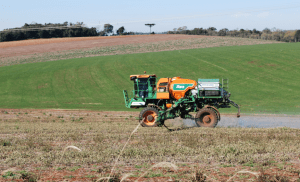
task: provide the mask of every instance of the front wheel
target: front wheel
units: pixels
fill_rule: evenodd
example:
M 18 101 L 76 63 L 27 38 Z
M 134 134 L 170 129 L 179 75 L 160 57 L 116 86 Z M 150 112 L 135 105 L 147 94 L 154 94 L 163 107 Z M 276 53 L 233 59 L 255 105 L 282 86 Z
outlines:
M 208 127 L 215 128 L 218 122 L 218 118 L 215 111 L 212 109 L 208 108 L 204 108 L 200 110 L 199 110 L 196 115 L 195 117 L 196 121 L 196 124 L 201 127 Z
M 158 116 L 159 113 L 158 110 L 152 107 L 147 107 L 141 111 L 139 117 L 140 118 L 139 121 L 143 127 L 156 127 L 157 125 L 156 120 Z

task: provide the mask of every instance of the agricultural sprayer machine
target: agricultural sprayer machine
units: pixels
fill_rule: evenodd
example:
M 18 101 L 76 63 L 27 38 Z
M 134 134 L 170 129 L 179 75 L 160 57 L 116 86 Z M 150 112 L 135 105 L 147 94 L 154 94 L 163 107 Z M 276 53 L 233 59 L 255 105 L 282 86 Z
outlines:
M 143 74 L 145 75 L 131 75 L 129 80 L 133 80 L 134 88 L 132 92 L 133 97 L 129 99 L 128 94 L 126 90 L 123 91 L 125 102 L 125 106 L 128 108 L 138 108 L 143 107 L 144 109 L 140 112 L 139 121 L 142 126 L 149 127 L 161 126 L 164 125 L 164 121 L 168 119 L 173 119 L 177 117 L 186 118 L 193 118 L 190 112 L 196 112 L 194 119 L 197 125 L 203 127 L 215 127 L 221 118 L 218 109 L 221 108 L 231 108 L 230 104 L 238 109 L 237 117 L 240 117 L 240 107 L 235 103 L 229 99 L 230 93 L 225 90 L 228 85 L 228 80 L 224 80 L 220 83 L 220 79 L 198 79 L 198 81 L 188 79 L 184 79 L 180 77 L 166 78 L 157 78 L 155 74 L 149 75 Z

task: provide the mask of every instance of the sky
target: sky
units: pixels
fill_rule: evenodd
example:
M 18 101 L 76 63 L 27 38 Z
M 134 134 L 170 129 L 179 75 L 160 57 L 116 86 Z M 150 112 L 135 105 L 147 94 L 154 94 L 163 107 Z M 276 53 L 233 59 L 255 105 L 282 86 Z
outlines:
M 149 32 L 149 27 L 145 26 L 146 23 L 153 23 L 156 25 L 151 30 L 155 32 L 162 32 L 172 30 L 179 27 L 185 26 L 189 29 L 214 27 L 218 30 L 225 28 L 232 30 L 241 28 L 250 30 L 254 29 L 261 30 L 265 28 L 287 30 L 291 30 L 300 29 L 300 0 L 253 0 L 249 1 L 237 0 L 230 1 L 218 0 L 211 1 L 195 0 L 184 1 L 172 0 L 153 0 L 149 1 L 139 0 L 116 0 L 112 1 L 92 0 L 51 0 L 11 0 L 0 2 L 0 31 L 7 28 L 21 27 L 26 23 L 62 23 L 66 21 L 75 23 L 82 22 L 88 27 L 95 27 L 99 30 L 103 30 L 104 24 L 109 23 L 113 25 L 115 32 L 120 26 L 125 26 L 125 31 L 142 32 Z

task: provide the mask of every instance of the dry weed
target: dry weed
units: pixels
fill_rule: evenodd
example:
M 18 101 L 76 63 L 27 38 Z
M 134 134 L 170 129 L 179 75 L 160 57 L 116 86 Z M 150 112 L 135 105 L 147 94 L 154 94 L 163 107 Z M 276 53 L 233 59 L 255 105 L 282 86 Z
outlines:
M 134 181 L 138 181 L 148 173 L 151 169 L 159 167 L 170 168 L 171 168 L 176 171 L 178 170 L 178 168 L 175 164 L 168 162 L 161 162 L 159 163 L 154 165 L 145 172 L 136 180 Z
M 119 159 L 119 158 L 123 152 L 126 147 L 132 136 L 138 129 L 140 125 L 140 122 L 134 130 L 133 130 L 124 146 L 121 151 L 116 160 L 109 176 L 110 179 L 110 177 L 114 172 L 115 167 Z M 143 122 L 142 120 L 141 122 Z
M 206 176 L 202 171 L 198 170 L 195 172 L 195 174 L 191 180 L 193 182 L 205 182 L 206 180 Z

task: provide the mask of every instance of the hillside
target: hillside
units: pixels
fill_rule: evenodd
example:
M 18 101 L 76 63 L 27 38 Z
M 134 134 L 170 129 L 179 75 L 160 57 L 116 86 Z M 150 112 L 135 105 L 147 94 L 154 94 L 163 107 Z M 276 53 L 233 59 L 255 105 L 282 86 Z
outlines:
M 227 37 L 200 36 L 196 35 L 172 35 L 164 34 L 162 35 L 145 35 L 123 36 L 97 37 L 60 38 L 28 40 L 23 41 L 5 42 L 0 43 L 0 66 L 8 66 L 17 64 L 21 64 L 39 62 L 43 62 L 66 59 L 88 57 L 103 56 L 121 54 L 128 54 L 150 52 L 191 49 L 213 47 L 244 45 L 269 44 L 278 43 L 282 43 L 277 41 L 251 39 Z
M 150 73 L 154 73 L 159 77 L 168 77 L 179 76 L 192 79 L 203 78 L 229 78 L 229 90 L 232 94 L 232 100 L 241 105 L 243 112 L 266 113 L 299 113 L 300 109 L 298 94 L 300 88 L 298 79 L 300 75 L 299 71 L 300 44 L 277 44 L 221 47 L 201 49 L 182 50 L 148 53 L 82 58 L 48 62 L 0 67 L 0 108 L 53 108 L 107 110 L 125 110 L 122 92 L 123 89 L 132 90 L 132 84 L 129 80 L 129 74 L 142 74 L 144 70 Z

